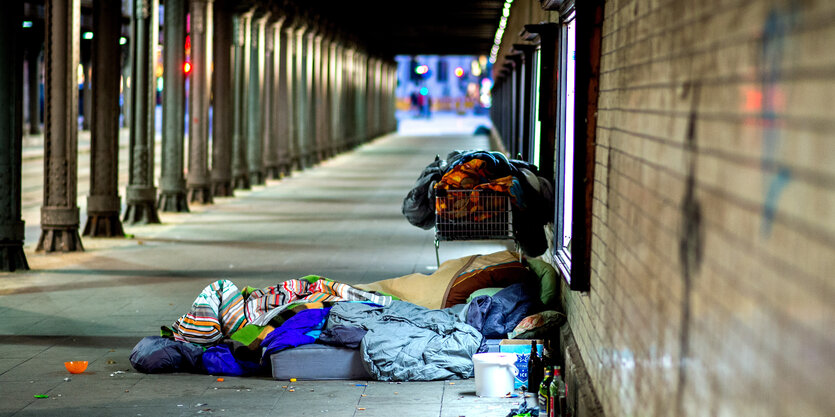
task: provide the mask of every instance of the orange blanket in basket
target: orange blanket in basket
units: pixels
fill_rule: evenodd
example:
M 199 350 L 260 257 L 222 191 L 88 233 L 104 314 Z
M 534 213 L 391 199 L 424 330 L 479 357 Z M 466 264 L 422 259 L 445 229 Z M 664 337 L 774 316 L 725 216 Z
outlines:
M 513 183 L 513 176 L 508 176 L 494 179 L 490 179 L 490 173 L 486 170 L 484 161 L 480 159 L 473 159 L 463 164 L 457 165 L 447 172 L 435 186 L 435 189 L 454 190 L 489 190 L 508 195 Z M 436 198 L 436 213 L 441 216 L 452 219 L 467 217 L 477 221 L 483 221 L 490 217 L 489 213 L 496 209 L 488 210 L 479 198 L 479 193 L 466 193 L 462 194 L 448 193 L 445 198 Z M 475 219 L 470 215 L 476 212 Z

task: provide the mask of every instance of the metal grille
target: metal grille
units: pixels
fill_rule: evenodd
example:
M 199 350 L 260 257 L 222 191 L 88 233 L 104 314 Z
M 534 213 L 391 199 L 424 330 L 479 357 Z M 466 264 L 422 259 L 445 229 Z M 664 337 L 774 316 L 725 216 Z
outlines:
M 514 239 L 514 234 L 512 228 L 512 217 L 510 201 L 507 195 L 490 190 L 477 189 L 473 190 L 448 190 L 438 189 L 436 195 L 436 201 L 435 214 L 436 218 L 435 235 L 436 241 L 505 239 Z

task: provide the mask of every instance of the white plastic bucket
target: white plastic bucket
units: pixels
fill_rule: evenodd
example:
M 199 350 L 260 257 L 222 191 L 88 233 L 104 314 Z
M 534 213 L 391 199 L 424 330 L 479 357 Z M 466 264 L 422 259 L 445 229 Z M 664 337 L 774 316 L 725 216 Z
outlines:
M 480 397 L 503 397 L 514 393 L 514 379 L 519 370 L 514 366 L 517 359 L 516 354 L 510 353 L 480 353 L 473 356 L 475 379 L 476 395 Z

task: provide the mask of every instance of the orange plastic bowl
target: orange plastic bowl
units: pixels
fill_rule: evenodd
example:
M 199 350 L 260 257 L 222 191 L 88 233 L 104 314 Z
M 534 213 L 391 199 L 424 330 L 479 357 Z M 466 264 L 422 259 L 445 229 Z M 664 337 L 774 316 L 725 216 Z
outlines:
M 81 373 L 85 371 L 88 365 L 88 361 L 69 361 L 64 363 L 66 368 L 70 373 L 75 374 Z

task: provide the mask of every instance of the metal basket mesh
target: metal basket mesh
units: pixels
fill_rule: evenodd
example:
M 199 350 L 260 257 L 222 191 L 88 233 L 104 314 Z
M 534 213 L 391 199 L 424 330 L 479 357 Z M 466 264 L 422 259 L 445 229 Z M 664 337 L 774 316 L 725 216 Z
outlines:
M 474 189 L 476 190 L 437 190 L 435 213 L 436 218 L 435 235 L 437 241 L 474 240 L 507 239 L 514 239 L 512 227 L 512 216 L 509 196 L 490 190 Z

